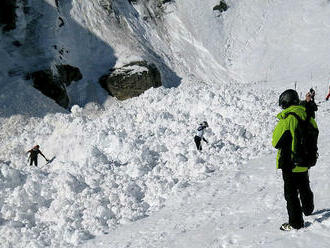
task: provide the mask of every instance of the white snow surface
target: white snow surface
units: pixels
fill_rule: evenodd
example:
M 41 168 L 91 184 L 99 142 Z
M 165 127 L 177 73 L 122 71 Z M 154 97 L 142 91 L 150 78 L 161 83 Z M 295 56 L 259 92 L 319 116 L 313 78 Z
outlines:
M 0 82 L 2 89 L 0 96 L 0 247 L 117 247 L 191 247 L 195 248 L 256 247 L 329 247 L 330 213 L 330 185 L 328 180 L 330 103 L 322 101 L 327 93 L 330 64 L 329 51 L 330 2 L 326 0 L 292 1 L 227 0 L 230 8 L 222 14 L 212 11 L 218 0 L 183 0 L 165 4 L 165 14 L 161 19 L 142 21 L 146 11 L 156 1 L 143 1 L 133 7 L 123 0 L 111 2 L 122 15 L 107 14 L 105 6 L 109 6 L 110 1 L 58 1 L 62 4 L 58 11 L 54 1 L 31 1 L 31 6 L 38 7 L 50 15 L 40 16 L 43 27 L 35 49 L 27 50 L 24 46 L 17 51 L 10 45 L 13 39 L 20 39 L 27 21 L 21 18 L 17 30 L 7 34 L 0 34 Z M 271 135 L 276 122 L 278 96 L 284 89 L 293 88 L 296 81 L 298 91 L 302 96 L 313 86 L 317 91 L 317 101 L 321 101 L 317 115 L 320 132 L 319 143 L 320 156 L 317 166 L 310 171 L 311 186 L 315 196 L 315 213 L 305 218 L 307 228 L 289 233 L 280 232 L 279 226 L 287 220 L 281 173 L 275 170 L 275 151 L 271 146 Z M 181 78 L 179 87 L 150 89 L 139 97 L 120 102 L 110 97 L 106 98 L 98 86 L 90 86 L 111 66 L 119 66 L 141 58 L 148 59 L 160 66 L 167 86 L 177 85 L 177 79 Z M 54 64 L 58 60 L 44 48 L 60 37 L 59 43 L 69 50 L 64 62 L 80 67 L 85 77 L 82 84 L 74 83 L 69 89 L 72 106 L 69 113 L 31 87 L 31 83 L 22 79 L 22 71 L 44 63 Z M 193 140 L 198 124 L 206 119 L 210 125 L 205 134 L 210 144 L 203 143 L 203 152 L 197 152 Z M 26 151 L 38 143 L 42 152 L 52 161 L 49 165 L 39 156 L 39 167 L 29 167 Z M 64 29 L 54 31 L 51 16 L 57 12 L 65 19 Z M 87 103 L 84 107 L 73 104 L 93 100 L 101 96 L 103 101 Z M 16 62 L 24 55 L 28 55 L 25 62 Z

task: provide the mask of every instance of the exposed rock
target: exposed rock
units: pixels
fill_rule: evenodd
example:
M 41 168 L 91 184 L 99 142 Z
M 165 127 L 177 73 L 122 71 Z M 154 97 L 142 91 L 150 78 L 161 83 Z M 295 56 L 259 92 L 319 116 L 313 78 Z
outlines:
M 213 9 L 214 11 L 218 11 L 223 12 L 227 10 L 228 10 L 229 6 L 227 4 L 224 0 L 221 0 L 218 6 L 217 4 Z
M 47 70 L 37 71 L 30 74 L 30 75 L 33 81 L 33 86 L 40 91 L 46 96 L 51 98 L 56 101 L 59 105 L 65 108 L 67 108 L 69 104 L 69 98 L 67 94 L 66 90 L 63 84 L 59 83 L 55 77 L 50 69 L 45 69 Z
M 69 98 L 67 94 L 66 87 L 73 81 L 77 81 L 83 78 L 80 72 L 79 68 L 68 65 L 56 65 L 57 73 L 54 74 L 51 69 L 47 69 L 39 71 L 34 72 L 28 75 L 26 79 L 33 79 L 33 86 L 40 91 L 46 96 L 51 98 L 57 102 L 61 106 L 65 108 L 69 107 Z
M 113 5 L 112 0 L 101 0 L 100 3 L 101 6 L 106 10 L 110 12 L 114 11 L 113 10 Z
M 156 0 L 152 1 L 146 0 L 128 0 L 130 4 L 134 5 L 139 3 L 140 7 L 138 11 L 144 21 L 150 21 L 150 20 L 155 22 L 158 20 L 156 19 L 161 19 L 165 13 L 166 8 L 165 4 L 168 3 L 173 3 L 176 1 L 174 0 Z
M 100 78 L 99 82 L 104 89 L 111 95 L 119 99 L 119 100 L 123 100 L 134 97 L 138 96 L 148 89 L 152 87 L 159 87 L 162 85 L 160 72 L 154 64 L 150 64 L 145 61 L 138 61 L 126 65 L 120 68 L 113 69 L 110 74 L 105 75 Z
M 16 0 L 1 0 L 0 3 L 0 24 L 4 24 L 3 31 L 9 31 L 16 28 Z
M 78 81 L 82 79 L 82 75 L 79 69 L 79 68 L 71 66 L 72 65 L 56 65 L 56 67 L 58 71 L 58 75 L 61 82 L 68 86 L 70 85 L 72 81 Z
M 162 0 L 163 5 L 164 4 L 170 2 L 174 2 L 174 0 Z

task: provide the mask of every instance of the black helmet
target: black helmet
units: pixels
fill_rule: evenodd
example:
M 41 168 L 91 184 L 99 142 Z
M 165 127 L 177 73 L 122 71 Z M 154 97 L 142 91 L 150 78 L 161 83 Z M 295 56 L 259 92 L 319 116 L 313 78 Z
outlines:
M 279 98 L 279 106 L 285 109 L 292 105 L 298 105 L 299 103 L 299 98 L 298 94 L 295 90 L 291 89 L 288 89 L 281 94 Z
M 208 127 L 208 125 L 207 121 L 203 121 L 201 124 L 202 126 L 207 127 Z

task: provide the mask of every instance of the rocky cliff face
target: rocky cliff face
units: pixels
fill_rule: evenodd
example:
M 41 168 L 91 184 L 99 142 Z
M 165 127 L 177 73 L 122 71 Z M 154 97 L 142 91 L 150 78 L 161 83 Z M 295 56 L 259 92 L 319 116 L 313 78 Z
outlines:
M 179 85 L 183 77 L 193 77 L 197 75 L 201 79 L 211 75 L 215 80 L 223 69 L 217 65 L 218 53 L 209 54 L 208 50 L 218 51 L 222 44 L 219 32 L 207 30 L 209 26 L 213 26 L 221 20 L 210 15 L 213 6 L 209 6 L 207 10 L 202 10 L 198 7 L 190 10 L 191 2 L 187 1 L 163 0 L 97 0 L 93 1 L 67 0 L 7 0 L 0 3 L 11 7 L 7 17 L 1 19 L 2 27 L 0 46 L 0 54 L 5 62 L 6 66 L 0 68 L 0 78 L 4 75 L 4 82 L 12 82 L 18 79 L 23 79 L 26 74 L 34 75 L 26 85 L 34 86 L 44 94 L 50 96 L 64 107 L 69 107 L 76 104 L 82 106 L 92 101 L 103 104 L 109 93 L 123 99 L 140 94 L 149 87 L 155 87 L 161 85 L 165 87 L 175 87 Z M 134 61 L 147 61 L 149 65 L 154 64 L 160 76 L 150 76 L 151 67 L 148 73 L 137 74 L 133 76 L 127 70 L 127 66 Z M 69 65 L 78 69 L 81 76 L 77 83 L 66 83 L 73 81 L 68 78 L 59 80 L 54 78 L 57 73 L 61 74 L 60 69 L 55 65 Z M 102 76 L 108 72 L 109 68 L 116 68 L 116 74 L 119 68 L 124 71 L 122 76 L 111 77 L 115 74 L 107 75 L 107 81 Z M 54 94 L 46 93 L 49 85 L 58 90 L 60 100 Z M 206 37 L 210 36 L 209 31 L 217 42 L 211 44 Z M 197 16 L 206 15 L 206 22 L 200 23 Z M 129 74 L 130 82 L 124 81 L 125 73 Z M 194 0 L 194 4 L 200 7 L 204 5 L 198 1 Z M 102 84 L 97 83 L 101 76 L 103 79 Z M 194 59 L 200 56 L 207 59 Z
M 7 77 L 6 81 L 14 81 L 19 78 L 33 80 L 26 85 L 32 85 L 44 94 L 57 102 L 60 106 L 67 108 L 74 104 L 84 104 L 90 100 L 102 103 L 105 94 L 104 87 L 109 93 L 123 99 L 138 95 L 148 88 L 162 85 L 160 74 L 164 74 L 165 86 L 172 84 L 178 85 L 179 78 L 169 67 L 163 57 L 159 55 L 160 51 L 147 37 L 162 35 L 162 17 L 164 13 L 164 5 L 175 1 L 161 0 L 103 0 L 87 1 L 69 0 L 65 1 L 57 0 L 3 0 L 0 4 L 0 25 L 4 39 L 0 42 L 6 57 L 6 71 L 0 72 Z M 129 65 L 132 61 L 145 60 L 151 64 L 134 65 L 146 68 L 148 70 L 137 75 L 129 71 L 129 77 L 123 76 L 134 64 Z M 102 83 L 103 88 L 95 82 L 111 68 L 121 68 L 116 77 L 110 76 L 106 83 Z M 79 86 L 70 82 L 79 81 Z

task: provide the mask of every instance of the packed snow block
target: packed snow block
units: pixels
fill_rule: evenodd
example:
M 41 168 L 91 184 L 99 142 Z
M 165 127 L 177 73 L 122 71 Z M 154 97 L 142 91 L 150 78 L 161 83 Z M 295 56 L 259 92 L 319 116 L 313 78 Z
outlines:
M 161 75 L 159 71 L 156 66 L 145 61 L 141 61 L 128 64 L 120 68 L 113 69 L 109 74 L 102 76 L 99 80 L 100 85 L 112 96 L 113 96 L 120 100 L 123 100 L 138 96 L 148 89 L 152 87 L 156 88 L 162 86 Z
M 16 10 L 17 6 L 16 5 L 16 0 L 1 0 L 0 3 L 0 24 L 4 24 L 3 31 L 9 31 L 16 28 Z
M 213 9 L 215 11 L 223 12 L 227 10 L 228 10 L 229 7 L 225 1 L 221 0 L 218 6 L 217 4 Z
M 33 85 L 36 89 L 40 90 L 43 94 L 55 100 L 58 104 L 64 108 L 67 108 L 69 104 L 69 98 L 67 94 L 66 87 L 70 85 L 72 81 L 78 81 L 82 79 L 82 75 L 79 68 L 68 65 L 56 65 L 57 72 L 56 70 L 55 74 L 51 69 L 47 69 L 39 71 L 34 72 L 30 74 L 28 74 L 27 79 L 33 79 Z
M 0 161 L 0 189 L 3 190 L 6 188 L 14 188 L 20 186 L 24 184 L 26 180 L 26 176 L 21 173 L 20 170 L 13 168 L 7 163 L 7 164 L 2 162 L 2 164 Z

